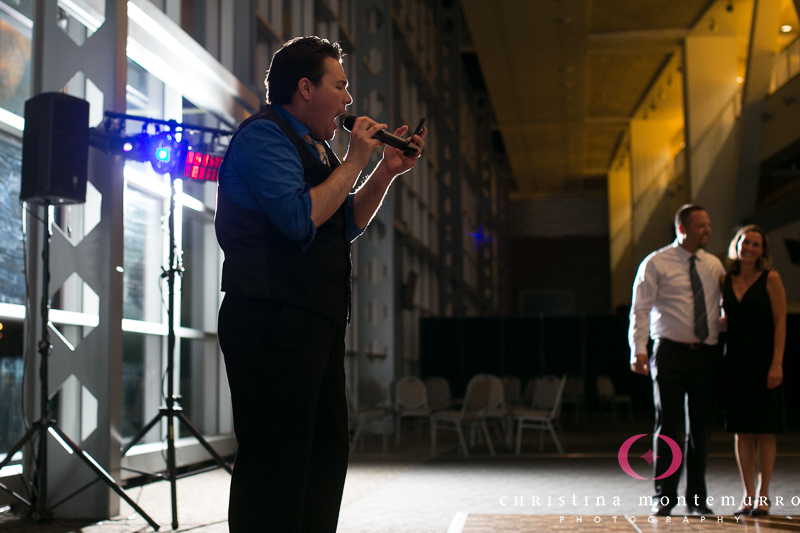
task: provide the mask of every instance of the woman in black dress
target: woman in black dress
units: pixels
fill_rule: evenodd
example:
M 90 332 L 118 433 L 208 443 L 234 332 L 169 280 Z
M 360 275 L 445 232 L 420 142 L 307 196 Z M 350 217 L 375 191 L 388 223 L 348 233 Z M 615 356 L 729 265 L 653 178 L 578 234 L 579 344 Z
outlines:
M 767 237 L 763 229 L 751 224 L 739 230 L 730 244 L 728 257 L 729 273 L 722 278 L 723 304 L 728 326 L 728 335 L 724 361 L 725 421 L 726 430 L 735 433 L 736 456 L 744 491 L 743 504 L 734 514 L 765 515 L 769 513 L 769 486 L 776 455 L 775 433 L 784 431 L 783 373 L 782 368 L 786 329 L 786 299 L 784 287 L 777 272 L 771 269 L 771 258 Z M 758 468 L 758 486 L 753 482 Z

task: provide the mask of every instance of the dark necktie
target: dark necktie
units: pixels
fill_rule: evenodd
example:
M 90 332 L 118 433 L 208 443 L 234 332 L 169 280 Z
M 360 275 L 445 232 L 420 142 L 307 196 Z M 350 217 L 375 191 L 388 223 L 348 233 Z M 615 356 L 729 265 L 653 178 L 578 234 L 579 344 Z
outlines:
M 330 166 L 330 165 L 324 143 L 316 140 L 309 134 L 306 134 L 303 138 L 306 142 L 314 148 L 318 155 L 320 161 L 326 165 Z
M 693 255 L 690 259 L 690 269 L 689 269 L 694 301 L 694 332 L 696 337 L 701 341 L 705 341 L 709 334 L 708 320 L 704 292 L 702 283 L 698 274 L 696 267 L 696 261 L 697 257 Z

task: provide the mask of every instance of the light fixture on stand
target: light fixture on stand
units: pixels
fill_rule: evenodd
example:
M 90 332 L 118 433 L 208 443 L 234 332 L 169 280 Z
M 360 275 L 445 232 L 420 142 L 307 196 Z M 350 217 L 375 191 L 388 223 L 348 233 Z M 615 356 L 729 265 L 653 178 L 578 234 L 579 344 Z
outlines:
M 175 225 L 175 180 L 184 177 L 206 181 L 216 181 L 222 157 L 194 149 L 189 145 L 187 137 L 190 133 L 213 134 L 212 142 L 220 136 L 233 135 L 230 131 L 180 124 L 175 121 L 165 121 L 111 113 L 105 114 L 113 123 L 107 123 L 107 129 L 119 132 L 124 131 L 124 122 L 130 119 L 144 122 L 143 133 L 131 138 L 123 137 L 113 140 L 110 144 L 112 150 L 121 148 L 124 156 L 141 161 L 149 161 L 156 173 L 169 174 L 170 182 L 168 229 L 169 237 L 169 256 L 167 268 L 163 269 L 162 277 L 167 280 L 168 303 L 167 308 L 168 321 L 167 354 L 167 393 L 164 405 L 159 408 L 159 413 L 146 424 L 121 451 L 123 456 L 163 419 L 167 420 L 167 465 L 166 474 L 138 473 L 169 481 L 171 486 L 172 528 L 178 529 L 177 500 L 177 480 L 180 476 L 177 472 L 175 440 L 175 419 L 181 422 L 213 458 L 218 466 L 232 474 L 232 469 L 204 438 L 199 430 L 186 415 L 174 390 L 175 354 L 175 277 L 182 275 L 184 269 L 176 254 Z M 155 134 L 148 134 L 149 126 L 153 126 Z

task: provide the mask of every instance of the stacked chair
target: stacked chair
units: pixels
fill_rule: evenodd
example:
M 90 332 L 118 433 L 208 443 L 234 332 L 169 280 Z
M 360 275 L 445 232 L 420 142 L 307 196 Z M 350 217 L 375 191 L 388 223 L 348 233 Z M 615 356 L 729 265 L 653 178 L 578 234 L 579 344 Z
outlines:
M 554 376 L 547 376 L 537 380 L 534 396 L 530 408 L 514 409 L 511 414 L 517 425 L 516 454 L 520 455 L 523 429 L 534 429 L 539 430 L 539 452 L 543 451 L 543 435 L 545 431 L 549 432 L 559 453 L 563 455 L 564 451 L 553 424 L 560 417 L 561 404 L 567 377 L 565 373 L 561 378 Z
M 391 410 L 383 405 L 385 397 L 385 390 L 381 384 L 372 378 L 367 378 L 359 381 L 358 386 L 358 411 L 351 416 L 351 423 L 356 424 L 356 430 L 351 445 L 350 452 L 351 456 L 355 451 L 357 445 L 363 434 L 363 431 L 366 425 L 377 422 L 381 424 L 381 432 L 382 436 L 383 452 L 386 453 L 388 449 L 387 442 L 388 434 L 387 421 L 391 414 Z
M 407 376 L 400 379 L 395 386 L 394 402 L 395 430 L 396 444 L 398 447 L 401 443 L 401 438 L 402 422 L 404 418 L 424 418 L 430 420 L 431 430 L 433 432 L 433 422 L 431 418 L 433 411 L 429 405 L 426 386 L 422 380 L 416 377 L 411 376 Z
M 466 425 L 474 431 L 479 430 L 486 441 L 491 455 L 496 456 L 484 415 L 493 395 L 493 381 L 487 374 L 478 374 L 468 382 L 466 394 L 460 409 L 452 409 L 440 411 L 435 411 L 432 417 L 431 445 L 432 455 L 435 455 L 436 447 L 436 441 L 438 430 L 451 430 L 457 432 L 460 448 L 466 458 L 469 453 L 463 430 Z
M 449 410 L 453 405 L 453 400 L 449 383 L 444 377 L 433 377 L 427 379 L 425 382 L 429 407 L 434 411 Z
M 486 405 L 481 414 L 487 425 L 491 422 L 497 431 L 501 441 L 505 442 L 506 447 L 511 448 L 511 424 L 508 418 L 509 412 L 508 403 L 506 399 L 507 395 L 503 380 L 496 376 L 488 373 L 486 377 L 490 382 L 490 389 L 489 398 Z

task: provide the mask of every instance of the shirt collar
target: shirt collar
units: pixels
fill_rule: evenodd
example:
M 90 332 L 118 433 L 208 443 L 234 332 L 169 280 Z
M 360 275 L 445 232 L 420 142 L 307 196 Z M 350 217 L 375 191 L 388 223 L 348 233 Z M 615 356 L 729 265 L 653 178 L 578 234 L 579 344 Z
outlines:
M 704 252 L 703 249 L 699 249 L 695 254 L 693 254 L 685 249 L 680 245 L 676 239 L 672 245 L 676 250 L 680 259 L 684 262 L 688 262 L 693 255 L 696 256 L 698 261 L 702 261 Z
M 273 105 L 272 107 L 273 111 L 286 121 L 295 132 L 301 139 L 311 132 L 311 131 L 293 115 L 281 105 Z

